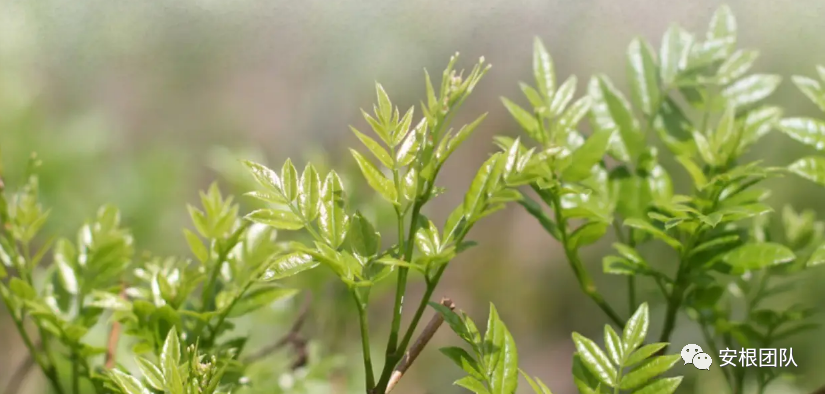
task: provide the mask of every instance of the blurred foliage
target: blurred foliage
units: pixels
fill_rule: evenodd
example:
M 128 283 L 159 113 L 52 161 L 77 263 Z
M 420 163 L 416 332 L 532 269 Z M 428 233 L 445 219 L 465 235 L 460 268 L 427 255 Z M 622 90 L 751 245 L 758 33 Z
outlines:
M 423 66 L 433 67 L 457 48 L 469 54 L 485 54 L 497 67 L 467 106 L 491 110 L 475 146 L 490 147 L 484 136 L 516 126 L 497 102 L 497 94 L 518 95 L 514 81 L 529 76 L 529 38 L 539 34 L 553 52 L 559 74 L 606 72 L 619 88 L 629 92 L 622 54 L 633 33 L 648 37 L 654 45 L 671 20 L 699 29 L 705 24 L 717 2 L 703 1 L 668 4 L 653 1 L 533 2 L 480 1 L 473 4 L 344 2 L 333 5 L 318 0 L 299 6 L 258 2 L 243 5 L 194 0 L 165 5 L 92 1 L 68 5 L 51 0 L 35 2 L 0 1 L 0 138 L 7 185 L 22 185 L 27 182 L 24 165 L 33 151 L 41 156 L 39 190 L 43 207 L 62 207 L 51 212 L 42 232 L 73 238 L 77 228 L 105 202 L 120 207 L 122 221 L 132 230 L 138 253 L 149 248 L 164 256 L 186 253 L 181 227 L 188 225 L 185 203 L 198 200 L 197 190 L 217 178 L 224 192 L 237 195 L 254 187 L 239 159 L 271 164 L 292 156 L 299 168 L 309 160 L 325 173 L 334 165 L 354 200 L 367 196 L 357 209 L 375 218 L 378 230 L 393 229 L 394 212 L 370 213 L 378 199 L 362 187 L 350 187 L 357 165 L 340 146 L 348 124 L 365 127 L 355 107 L 367 105 L 372 80 L 381 79 L 403 105 L 423 93 L 415 84 Z M 561 250 L 549 250 L 544 234 L 519 211 L 507 211 L 476 231 L 482 244 L 461 260 L 476 267 L 472 284 L 459 268 L 445 278 L 445 291 L 470 312 L 481 314 L 492 299 L 519 340 L 523 364 L 564 393 L 575 389 L 569 375 L 570 331 L 591 328 L 606 322 L 598 309 L 580 300 L 578 286 L 570 278 Z M 825 62 L 821 32 L 825 20 L 818 1 L 772 2 L 731 1 L 741 26 L 741 42 L 762 52 L 754 72 L 816 75 L 813 65 Z M 357 354 L 359 346 L 340 339 L 356 335 L 357 322 L 345 316 L 354 312 L 345 289 L 330 284 L 328 276 L 311 271 L 290 286 L 310 288 L 314 295 L 307 335 L 325 343 L 309 347 L 339 354 Z M 796 384 L 777 382 L 772 392 L 790 394 L 825 382 L 816 367 L 824 362 L 823 347 L 810 338 L 823 337 L 822 329 L 792 341 L 801 376 Z M 287 332 L 296 315 L 291 304 L 258 311 L 254 317 L 238 319 L 236 330 L 249 331 L 251 347 L 263 347 Z M 766 181 L 773 193 L 765 203 L 777 207 L 789 204 L 819 213 L 823 208 L 818 187 L 787 178 Z M 458 371 L 437 357 L 424 360 L 397 391 L 416 392 L 445 387 Z M 801 154 L 815 151 L 771 132 L 746 157 L 783 165 Z M 816 115 L 816 107 L 788 83 L 783 83 L 770 101 L 794 117 Z M 465 149 L 444 172 L 445 183 L 469 186 L 464 163 L 481 163 L 489 150 Z M 780 307 L 802 299 L 823 299 L 822 275 L 813 272 L 789 294 L 769 304 Z M 24 361 L 17 335 L 5 335 L 0 342 L 10 354 L 0 361 L 0 382 Z M 355 388 L 363 380 L 358 366 L 339 355 L 318 371 L 333 369 Z M 720 380 L 688 369 L 683 387 L 699 392 L 714 392 Z M 606 239 L 581 252 L 586 267 L 597 272 L 612 240 Z M 674 333 L 674 345 L 701 341 L 701 331 L 689 324 L 678 324 Z M 622 294 L 624 285 L 597 274 L 593 279 L 609 300 Z M 665 155 L 661 164 L 673 173 L 673 185 L 680 189 L 692 181 Z M 285 387 L 293 380 L 258 364 L 252 368 Z M 670 257 L 660 245 L 644 245 L 650 261 L 657 263 Z M 431 217 L 447 216 L 450 192 L 431 208 Z M 379 286 L 372 297 L 392 302 L 388 286 Z M 43 392 L 34 373 L 25 385 L 29 392 Z M 0 313 L 0 333 L 13 328 L 5 313 Z M 289 366 L 291 358 L 273 355 L 267 362 Z M 664 314 L 664 305 L 651 300 L 651 315 Z M 239 198 L 243 212 L 256 207 L 251 199 Z M 94 327 L 88 336 L 102 339 L 106 327 Z M 640 298 L 658 290 L 639 283 Z M 779 235 L 783 230 L 782 219 L 767 223 Z M 501 280 L 509 284 L 506 292 L 489 284 Z M 70 365 L 58 359 L 59 367 L 67 372 Z M 655 318 L 650 329 L 661 329 Z

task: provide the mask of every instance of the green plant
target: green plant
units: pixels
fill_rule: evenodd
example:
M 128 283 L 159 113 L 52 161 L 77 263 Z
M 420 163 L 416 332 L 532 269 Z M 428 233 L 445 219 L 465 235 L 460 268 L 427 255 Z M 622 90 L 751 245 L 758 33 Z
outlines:
M 647 278 L 657 286 L 667 306 L 659 342 L 668 342 L 681 311 L 698 322 L 711 354 L 719 355 L 720 346 L 735 350 L 770 346 L 815 325 L 809 321 L 813 308 L 800 304 L 784 310 L 763 307 L 766 299 L 790 290 L 801 271 L 821 263 L 822 225 L 811 211 L 798 214 L 788 206 L 782 212 L 783 234 L 771 235 L 766 222 L 773 209 L 764 202 L 770 191 L 761 185 L 766 180 L 789 172 L 825 185 L 825 158 L 808 156 L 786 167 L 767 167 L 759 161 L 746 162 L 744 156 L 750 146 L 776 127 L 797 140 L 822 150 L 825 145 L 825 123 L 811 119 L 781 119 L 782 109 L 761 103 L 778 87 L 781 77 L 770 74 L 746 74 L 757 58 L 758 51 L 736 48 L 736 22 L 727 5 L 717 9 L 703 40 L 673 24 L 664 36 L 658 55 L 643 38 L 634 39 L 627 50 L 627 67 L 632 101 L 628 101 L 605 74 L 591 77 L 586 95 L 571 104 L 578 80 L 573 75 L 557 86 L 552 59 L 538 38 L 535 43 L 533 67 L 537 86 L 520 85 L 533 110 L 528 110 L 503 97 L 504 105 L 537 147 L 526 147 L 517 139 L 500 137 L 496 140 L 504 151 L 527 163 L 522 171 L 504 181 L 514 189 L 527 183 L 541 203 L 522 190 L 519 203 L 560 243 L 583 292 L 596 303 L 613 322 L 622 328 L 628 323 L 600 293 L 580 257 L 580 249 L 600 240 L 613 225 L 618 242 L 613 244 L 617 254 L 604 257 L 603 267 L 606 274 L 627 276 L 628 309 L 633 310 L 638 306 L 636 279 Z M 753 373 L 760 394 L 777 375 L 774 369 L 722 369 L 733 393 L 742 393 L 747 372 Z M 648 144 L 654 135 L 693 180 L 691 189 L 677 190 L 661 161 L 658 148 Z M 655 239 L 671 248 L 673 259 L 660 265 L 645 260 L 642 248 Z M 794 82 L 824 110 L 825 95 L 817 81 L 795 76 Z M 577 129 L 586 116 L 592 131 L 586 139 Z M 734 317 L 741 310 L 746 318 Z
M 665 353 L 681 312 L 697 322 L 711 355 L 726 349 L 769 347 L 813 326 L 811 307 L 801 304 L 780 310 L 765 306 L 768 299 L 792 290 L 800 271 L 825 263 L 824 225 L 812 212 L 783 207 L 780 234 L 770 229 L 767 180 L 790 172 L 825 186 L 825 157 L 807 156 L 783 168 L 743 161 L 749 147 L 774 128 L 803 143 L 825 151 L 825 121 L 808 118 L 784 118 L 779 107 L 762 104 L 781 82 L 777 75 L 747 73 L 759 53 L 736 48 L 736 23 L 728 7 L 718 8 L 703 41 L 675 25 L 668 30 L 658 54 L 640 37 L 627 49 L 631 101 L 604 74 L 590 78 L 587 94 L 575 100 L 577 77 L 557 84 L 552 58 L 539 39 L 535 39 L 533 69 L 536 86 L 520 85 L 532 111 L 504 98 L 502 102 L 535 145 L 527 147 L 520 138 L 496 137 L 501 151 L 492 154 L 475 174 L 462 201 L 439 227 L 426 215 L 425 206 L 445 190 L 435 182 L 445 162 L 482 122 L 485 114 L 455 131 L 452 118 L 490 67 L 481 59 L 467 75 L 455 71 L 456 56 L 450 60 L 437 91 L 426 72 L 425 97 L 417 123 L 413 107 L 402 114 L 379 83 L 374 114 L 362 113 L 374 136 L 351 129 L 372 157 L 350 150 L 362 178 L 394 216 L 395 235 L 377 230 L 376 212 L 357 209 L 357 183 L 308 162 L 300 172 L 289 158 L 278 171 L 256 162 L 244 161 L 257 189 L 247 193 L 259 206 L 247 214 L 214 184 L 200 195 L 201 207 L 187 206 L 193 227 L 182 232 L 192 258 L 141 253 L 115 207 L 105 206 L 77 232 L 76 239 L 43 237 L 40 231 L 50 214 L 38 201 L 37 157 L 33 157 L 25 171 L 26 184 L 13 192 L 6 191 L 0 165 L 0 295 L 32 357 L 15 376 L 25 376 L 30 363 L 41 368 L 55 393 L 143 393 L 330 392 L 329 386 L 277 385 L 254 373 L 255 366 L 270 350 L 249 354 L 247 334 L 236 332 L 236 322 L 262 308 L 291 300 L 300 290 L 288 284 L 291 277 L 321 266 L 341 280 L 357 311 L 364 375 L 358 391 L 381 394 L 391 391 L 445 320 L 467 347 L 447 347 L 439 350 L 468 374 L 454 383 L 476 393 L 515 393 L 521 375 L 535 393 L 550 394 L 548 385 L 520 370 L 516 341 L 491 303 L 484 335 L 469 316 L 449 302 L 431 303 L 432 296 L 451 260 L 475 243 L 465 238 L 479 221 L 514 201 L 537 219 L 550 236 L 558 240 L 583 292 L 602 309 L 613 325 L 605 325 L 603 345 L 574 332 L 573 378 L 580 393 L 669 394 L 678 389 L 683 377 L 664 376 L 680 358 Z M 581 249 L 602 239 L 612 226 L 618 240 L 603 261 L 604 273 L 627 276 L 627 320 L 598 290 L 581 256 Z M 372 357 L 368 315 L 373 287 L 396 272 L 396 283 L 383 362 L 377 370 Z M 274 348 L 290 343 L 298 355 L 285 370 L 312 369 L 303 378 L 326 379 L 329 365 L 306 356 L 315 349 L 299 333 L 305 310 Z M 649 305 L 636 292 L 639 278 L 650 280 L 665 302 L 663 329 L 657 342 L 645 343 L 650 321 Z M 751 377 L 760 394 L 778 375 L 774 369 L 721 369 L 732 393 L 740 394 Z M 401 325 L 409 273 L 420 274 L 426 286 L 407 328 Z M 812 78 L 793 77 L 797 86 L 825 112 L 825 88 Z M 681 165 L 692 182 L 690 189 L 678 190 L 665 167 L 669 158 Z M 643 257 L 655 239 L 670 249 L 673 262 L 658 264 Z M 428 305 L 437 312 L 429 324 L 415 337 Z M 669 155 L 647 144 L 656 135 Z M 586 138 L 578 129 L 586 118 L 592 131 Z M 20 380 L 14 380 L 5 392 L 14 394 Z M 117 352 L 122 342 L 130 347 L 126 356 Z

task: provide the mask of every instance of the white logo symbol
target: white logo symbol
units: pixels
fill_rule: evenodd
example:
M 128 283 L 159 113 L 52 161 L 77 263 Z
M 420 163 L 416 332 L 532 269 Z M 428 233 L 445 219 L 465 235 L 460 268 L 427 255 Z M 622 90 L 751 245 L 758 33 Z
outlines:
M 712 364 L 712 360 L 711 356 L 705 353 L 699 353 L 693 356 L 692 363 L 697 369 L 704 370 L 709 370 L 710 365 Z
M 684 365 L 689 364 L 693 364 L 697 369 L 704 370 L 708 370 L 713 361 L 710 355 L 704 353 L 701 347 L 695 344 L 689 344 L 684 346 L 681 352 L 681 357 L 684 361 Z
M 685 363 L 682 365 L 691 364 L 694 356 L 700 353 L 704 353 L 701 347 L 695 344 L 689 344 L 684 346 L 681 352 L 681 357 Z

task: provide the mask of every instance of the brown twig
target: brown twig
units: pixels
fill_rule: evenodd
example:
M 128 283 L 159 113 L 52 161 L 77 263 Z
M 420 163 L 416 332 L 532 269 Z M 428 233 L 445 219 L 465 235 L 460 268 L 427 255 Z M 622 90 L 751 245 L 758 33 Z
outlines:
M 14 394 L 18 393 L 30 371 L 35 364 L 35 361 L 32 355 L 27 355 L 23 362 L 18 367 L 11 376 L 3 392 L 5 394 Z
M 307 340 L 301 336 L 299 332 L 305 322 L 308 315 L 312 299 L 311 293 L 307 292 L 298 316 L 290 329 L 281 339 L 274 343 L 247 357 L 245 363 L 251 363 L 263 359 L 286 345 L 291 345 L 296 354 L 296 358 L 291 365 L 291 369 L 294 370 L 306 365 L 308 360 Z
M 387 386 L 385 393 L 389 393 L 397 384 L 435 334 L 445 319 L 441 314 L 436 313 L 413 344 L 405 354 L 400 363 L 396 368 L 391 377 Z M 440 303 L 451 310 L 455 310 L 455 305 L 451 299 L 443 297 Z
M 121 326 L 120 322 L 114 321 L 110 330 L 107 345 L 105 360 L 105 368 L 110 369 L 114 368 L 116 364 L 116 354 L 120 336 Z M 122 299 L 126 300 L 126 286 L 123 284 L 120 291 L 119 296 Z

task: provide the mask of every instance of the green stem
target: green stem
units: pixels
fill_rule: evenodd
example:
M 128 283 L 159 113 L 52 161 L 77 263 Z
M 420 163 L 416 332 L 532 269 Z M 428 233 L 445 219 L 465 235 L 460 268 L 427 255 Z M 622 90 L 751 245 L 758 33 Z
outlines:
M 592 279 L 586 270 L 575 249 L 570 246 L 566 219 L 562 214 L 560 197 L 554 192 L 551 200 L 564 251 L 568 261 L 577 279 L 581 289 L 588 297 L 592 299 L 603 312 L 620 328 L 624 328 L 625 322 L 605 300 L 598 291 Z
M 370 393 L 371 389 L 375 386 L 375 379 L 371 357 L 369 329 L 368 324 L 368 318 L 365 304 L 356 289 L 352 289 L 352 294 L 355 301 L 359 316 L 359 321 L 362 347 L 362 351 L 365 373 L 366 392 Z
M 237 296 L 233 298 L 232 302 L 222 311 L 215 326 L 210 330 L 210 335 L 206 343 L 211 346 L 214 342 L 219 332 L 221 327 L 225 321 L 231 311 L 237 303 L 246 293 L 249 289 L 255 282 L 254 277 L 253 279 L 248 281 L 248 282 Z

